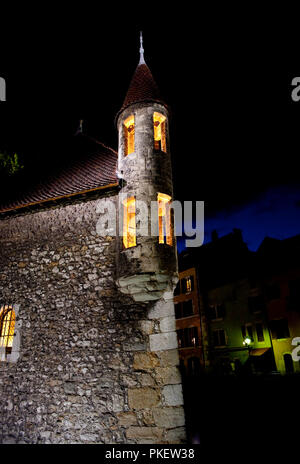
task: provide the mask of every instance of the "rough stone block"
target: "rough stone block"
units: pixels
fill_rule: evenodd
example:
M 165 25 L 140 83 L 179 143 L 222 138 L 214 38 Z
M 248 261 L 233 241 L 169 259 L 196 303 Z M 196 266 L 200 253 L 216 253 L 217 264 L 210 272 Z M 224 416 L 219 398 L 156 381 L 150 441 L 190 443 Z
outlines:
M 186 441 L 186 431 L 184 427 L 179 427 L 174 429 L 166 431 L 166 440 L 167 442 L 172 444 L 172 443 L 176 444 L 181 443 L 185 443 Z
M 148 318 L 151 319 L 159 319 L 164 317 L 173 316 L 174 316 L 174 305 L 173 300 L 166 301 L 161 299 L 157 302 L 149 309 L 148 314 Z
M 146 292 L 136 293 L 132 295 L 134 300 L 137 301 L 144 302 L 148 301 L 157 300 L 161 297 L 161 293 L 159 292 L 151 291 L 153 292 L 144 293 Z
M 154 323 L 153 321 L 143 320 L 141 322 L 140 320 L 140 325 L 142 332 L 146 334 L 150 334 L 153 333 L 154 327 Z
M 141 374 L 139 380 L 141 385 L 144 386 L 153 386 L 155 385 L 155 381 L 151 375 L 146 373 L 142 373 L 144 374 Z
M 87 434 L 81 434 L 80 436 L 80 440 L 84 442 L 96 443 L 97 441 L 98 436 L 95 434 L 89 433 L 85 433 Z
M 137 419 L 136 414 L 130 411 L 128 412 L 121 412 L 118 414 L 117 415 L 119 422 L 120 425 L 126 427 L 137 424 Z
M 183 385 L 180 384 L 176 385 L 168 385 L 163 388 L 163 397 L 166 405 L 169 406 L 176 406 L 183 405 L 183 399 L 182 386 Z
M 160 440 L 162 439 L 163 435 L 163 429 L 156 427 L 141 427 L 133 426 L 128 428 L 126 435 L 128 439 L 135 439 L 139 440 L 139 443 L 141 443 L 141 439 L 146 439 L 155 441 Z
M 158 356 L 156 354 L 149 352 L 139 352 L 141 353 L 136 353 L 134 356 L 133 368 L 137 370 L 145 370 L 152 369 L 160 364 Z
M 181 382 L 181 375 L 179 370 L 177 366 L 171 366 L 169 367 L 159 367 L 155 368 L 156 377 L 155 375 L 156 380 L 159 385 L 180 384 Z
M 175 317 L 173 316 L 169 316 L 161 319 L 160 320 L 160 328 L 161 332 L 167 332 L 176 331 L 176 326 Z
M 179 356 L 178 351 L 177 349 L 173 349 L 171 350 L 161 351 L 156 353 L 160 361 L 160 365 L 163 366 L 178 366 L 179 364 Z
M 163 333 L 153 334 L 149 336 L 150 342 L 150 350 L 153 351 L 157 351 L 168 350 L 172 349 L 177 348 L 178 345 L 177 336 L 176 332 L 167 332 Z
M 112 410 L 115 412 L 119 412 L 123 410 L 124 408 L 124 400 L 123 396 L 115 394 L 113 394 L 112 397 Z
M 185 418 L 184 411 L 183 407 L 167 407 L 163 408 L 155 408 L 153 411 L 153 415 L 155 423 L 158 427 L 173 428 L 183 426 L 185 425 Z
M 144 387 L 142 388 L 136 388 L 128 390 L 128 401 L 130 409 L 139 410 L 149 408 L 157 407 L 160 403 L 160 395 L 157 389 Z

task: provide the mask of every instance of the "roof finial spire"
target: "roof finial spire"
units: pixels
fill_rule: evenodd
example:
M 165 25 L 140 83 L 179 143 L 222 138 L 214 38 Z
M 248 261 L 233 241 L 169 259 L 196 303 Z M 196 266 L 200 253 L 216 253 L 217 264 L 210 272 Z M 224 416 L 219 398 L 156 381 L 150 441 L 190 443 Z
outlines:
M 85 122 L 81 119 L 80 121 L 79 119 L 79 125 L 77 130 L 75 134 L 75 135 L 82 134 L 83 132 L 83 122 Z
M 140 55 L 140 59 L 139 64 L 145 64 L 144 55 L 143 43 L 143 39 L 142 30 L 140 33 L 140 51 L 139 49 Z

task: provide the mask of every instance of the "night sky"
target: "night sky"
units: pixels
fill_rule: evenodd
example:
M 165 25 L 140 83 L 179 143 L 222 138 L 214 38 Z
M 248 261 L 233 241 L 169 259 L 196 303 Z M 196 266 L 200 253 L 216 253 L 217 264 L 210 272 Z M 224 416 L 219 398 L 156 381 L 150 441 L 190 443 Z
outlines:
M 250 249 L 255 250 L 266 235 L 278 238 L 284 238 L 300 233 L 300 194 L 299 171 L 297 165 L 300 135 L 300 102 L 296 103 L 291 100 L 291 80 L 300 73 L 296 39 L 291 33 L 297 30 L 289 17 L 286 32 L 284 19 L 260 12 L 241 12 L 240 17 L 223 17 L 223 11 L 183 16 L 149 25 L 143 22 L 116 24 L 114 18 L 84 10 L 74 15 L 57 14 L 53 11 L 40 12 L 39 20 L 23 21 L 20 27 L 8 22 L 1 30 L 1 45 L 0 75 L 7 80 L 7 103 L 0 102 L 0 151 L 17 152 L 22 158 L 25 168 L 22 176 L 2 190 L 2 195 L 9 195 L 11 190 L 21 189 L 24 182 L 31 182 L 54 169 L 61 161 L 72 157 L 70 142 L 74 137 L 80 119 L 84 119 L 84 132 L 117 149 L 117 137 L 113 118 L 121 106 L 139 58 L 139 31 L 143 28 L 145 59 L 172 111 L 171 126 L 171 145 L 174 172 L 175 200 L 205 200 L 205 241 L 210 240 L 211 231 L 216 229 L 221 236 L 231 231 L 233 227 L 240 228 Z

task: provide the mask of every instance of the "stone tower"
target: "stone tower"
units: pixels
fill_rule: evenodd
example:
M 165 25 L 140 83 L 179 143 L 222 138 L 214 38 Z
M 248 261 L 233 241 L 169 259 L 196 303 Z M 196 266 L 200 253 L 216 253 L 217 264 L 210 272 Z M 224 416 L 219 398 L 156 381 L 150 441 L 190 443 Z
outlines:
M 149 69 L 144 60 L 144 52 L 141 34 L 140 60 L 132 79 L 122 107 L 116 117 L 119 139 L 118 162 L 118 170 L 122 187 L 119 197 L 119 207 L 123 236 L 120 237 L 117 262 L 118 284 L 121 292 L 132 295 L 135 301 L 159 300 L 165 291 L 172 291 L 177 281 L 177 268 L 176 245 L 173 230 L 173 220 L 172 211 L 169 206 L 173 198 L 172 175 L 169 136 L 169 113 L 167 105 L 160 96 L 158 88 Z

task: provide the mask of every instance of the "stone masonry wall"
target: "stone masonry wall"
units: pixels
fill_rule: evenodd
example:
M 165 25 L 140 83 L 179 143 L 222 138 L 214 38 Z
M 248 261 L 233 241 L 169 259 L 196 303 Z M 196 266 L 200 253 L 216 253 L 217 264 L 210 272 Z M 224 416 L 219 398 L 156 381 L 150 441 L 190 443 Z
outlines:
M 0 220 L 0 304 L 12 303 L 18 306 L 17 322 L 20 351 L 16 362 L 0 361 L 0 443 L 178 443 L 185 442 L 184 416 L 173 302 L 172 294 L 165 294 L 163 299 L 148 304 L 136 303 L 128 296 L 121 294 L 115 286 L 115 238 L 98 236 L 96 232 L 97 206 L 106 199 L 98 199 L 54 208 Z

